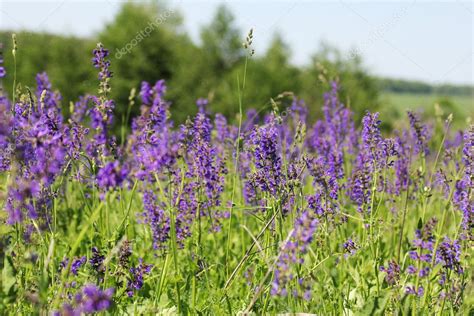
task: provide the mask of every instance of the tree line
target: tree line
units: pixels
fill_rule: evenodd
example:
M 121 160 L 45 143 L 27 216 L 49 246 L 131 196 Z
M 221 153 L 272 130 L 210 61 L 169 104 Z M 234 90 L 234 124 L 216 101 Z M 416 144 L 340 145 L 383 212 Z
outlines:
M 232 13 L 224 6 L 218 7 L 212 20 L 200 30 L 200 43 L 194 43 L 183 28 L 183 19 L 178 11 L 160 2 L 140 3 L 127 2 L 123 4 L 115 18 L 93 37 L 86 38 L 22 31 L 17 33 L 18 49 L 16 57 L 16 81 L 27 87 L 35 86 L 33 74 L 44 71 L 49 74 L 53 87 L 61 91 L 65 109 L 81 95 L 95 92 L 96 72 L 90 64 L 91 52 L 97 42 L 102 42 L 110 51 L 111 68 L 113 72 L 111 97 L 117 101 L 116 111 L 120 119 L 127 110 L 129 96 L 132 88 L 139 88 L 141 81 L 154 82 L 159 79 L 166 79 L 168 88 L 167 97 L 172 103 L 171 109 L 173 120 L 178 124 L 197 111 L 195 103 L 198 98 L 207 98 L 210 102 L 210 110 L 233 118 L 238 112 L 238 84 L 242 85 L 246 60 L 246 52 L 242 45 L 246 33 L 237 27 Z M 359 56 L 350 56 L 323 42 L 306 66 L 298 67 L 291 64 L 291 49 L 280 34 L 276 34 L 265 53 L 248 57 L 243 105 L 244 111 L 249 108 L 270 109 L 270 98 L 289 90 L 305 101 L 309 108 L 309 119 L 318 116 L 323 100 L 323 93 L 329 89 L 330 80 L 338 80 L 341 84 L 341 96 L 345 103 L 355 111 L 357 120 L 363 115 L 363 109 L 377 110 L 380 105 L 380 93 L 381 89 L 393 91 L 432 91 L 421 84 L 413 84 L 398 80 L 380 80 L 369 74 Z M 14 70 L 11 49 L 11 31 L 2 31 L 0 35 L 0 42 L 4 43 L 5 64 L 8 74 L 4 83 L 5 90 L 11 91 Z M 138 113 L 138 106 L 132 109 L 132 116 Z M 457 89 L 446 87 L 450 92 Z

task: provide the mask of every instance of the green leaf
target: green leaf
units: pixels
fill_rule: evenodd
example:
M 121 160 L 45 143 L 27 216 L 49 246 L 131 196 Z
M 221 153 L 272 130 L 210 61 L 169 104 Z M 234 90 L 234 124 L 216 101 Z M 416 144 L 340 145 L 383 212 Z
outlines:
M 11 257 L 5 256 L 4 261 L 4 266 L 2 272 L 2 288 L 3 292 L 7 295 L 13 295 L 14 293 L 14 285 L 16 284 L 15 271 L 12 261 Z
M 388 292 L 381 292 L 379 296 L 377 297 L 372 297 L 367 300 L 363 308 L 360 312 L 359 314 L 362 315 L 384 315 L 384 313 L 386 306 L 388 302 L 389 296 Z
M 420 217 L 418 221 L 417 228 L 420 229 L 422 228 L 423 224 L 422 218 Z

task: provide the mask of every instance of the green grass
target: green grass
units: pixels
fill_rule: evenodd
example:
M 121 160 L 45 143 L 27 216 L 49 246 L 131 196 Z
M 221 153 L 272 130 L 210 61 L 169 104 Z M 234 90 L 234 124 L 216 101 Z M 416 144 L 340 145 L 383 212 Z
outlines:
M 405 114 L 406 110 L 422 109 L 425 115 L 431 117 L 436 115 L 435 103 L 439 105 L 444 115 L 452 113 L 454 116 L 453 127 L 458 128 L 463 128 L 471 122 L 473 121 L 474 113 L 474 96 L 472 95 L 447 96 L 431 94 L 397 93 L 383 93 L 381 99 L 382 99 L 381 116 L 385 118 L 385 120 L 392 120 L 395 124 L 401 121 L 405 121 L 406 116 Z

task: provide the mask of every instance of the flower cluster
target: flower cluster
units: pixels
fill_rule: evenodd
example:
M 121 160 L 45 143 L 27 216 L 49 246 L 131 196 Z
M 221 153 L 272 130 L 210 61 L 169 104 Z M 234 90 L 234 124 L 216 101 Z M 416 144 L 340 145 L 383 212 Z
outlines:
M 144 264 L 142 259 L 139 259 L 139 263 L 137 267 L 134 267 L 130 268 L 130 276 L 128 280 L 127 287 L 127 295 L 130 297 L 134 295 L 134 293 L 142 288 L 144 283 L 143 277 L 144 273 L 145 275 L 150 273 L 152 266 L 153 265 L 150 265 Z
M 285 243 L 278 257 L 274 274 L 271 291 L 272 295 L 277 295 L 286 296 L 288 292 L 287 288 L 291 282 L 295 279 L 294 264 L 300 265 L 304 263 L 304 257 L 314 237 L 314 234 L 317 228 L 318 220 L 313 217 L 310 211 L 303 211 L 295 222 L 293 232 L 289 241 Z M 304 288 L 303 297 L 310 299 L 310 289 L 304 281 L 305 280 L 299 279 L 298 284 Z M 298 296 L 299 292 L 294 292 L 291 294 Z
M 75 315 L 90 314 L 99 312 L 107 310 L 111 308 L 113 304 L 112 298 L 115 290 L 111 288 L 103 290 L 92 284 L 88 284 L 83 287 L 81 291 L 74 295 L 74 298 L 72 302 L 64 303 L 60 311 L 56 311 L 53 315 Z
M 171 299 L 174 290 L 161 288 L 172 283 L 185 292 L 178 300 L 188 296 L 188 289 L 205 278 L 209 285 L 222 277 L 210 269 L 225 255 L 225 264 L 235 263 L 241 249 L 247 252 L 226 285 L 239 283 L 233 277 L 244 270 L 246 278 L 241 284 L 259 284 L 249 280 L 264 275 L 265 284 L 256 294 L 268 289 L 272 296 L 262 305 L 275 307 L 301 299 L 309 306 L 321 299 L 315 295 L 316 286 L 323 291 L 322 299 L 331 299 L 350 313 L 353 306 L 361 307 L 361 299 L 369 294 L 396 291 L 389 303 L 393 310 L 406 303 L 426 301 L 426 312 L 431 313 L 436 299 L 450 304 L 451 311 L 457 312 L 469 279 L 465 253 L 474 239 L 474 174 L 474 127 L 452 135 L 448 129 L 436 157 L 429 149 L 438 139 L 430 140 L 431 129 L 413 112 L 408 112 L 409 126 L 391 134 L 384 130 L 378 113 L 367 111 L 360 122 L 355 122 L 353 112 L 340 101 L 338 82 L 330 82 L 330 91 L 324 94 L 322 117 L 307 129 L 309 109 L 302 100 L 286 92 L 271 100 L 272 110 L 269 114 L 249 108 L 245 117 L 236 116 L 239 122 L 209 109 L 210 99 L 199 98 L 196 103 L 195 114 L 176 127 L 171 118 L 172 103 L 168 101 L 166 81 L 142 82 L 137 97 L 133 89 L 130 98 L 130 114 L 136 101 L 140 107 L 138 115 L 131 118 L 131 131 L 126 138 L 124 125 L 121 144 L 116 143 L 114 120 L 115 101 L 110 98 L 111 65 L 108 50 L 99 43 L 93 53 L 92 65 L 98 70 L 99 90 L 97 94 L 81 96 L 70 108 L 70 116 L 64 120 L 61 111 L 65 102 L 52 85 L 46 73 L 37 74 L 35 92 L 16 86 L 13 102 L 0 90 L 0 173 L 1 184 L 0 197 L 6 213 L 0 219 L 10 225 L 2 242 L 0 262 L 13 265 L 3 270 L 8 273 L 45 262 L 45 273 L 49 273 L 48 262 L 60 262 L 61 277 L 47 275 L 55 296 L 67 299 L 58 314 L 77 315 L 111 310 L 115 288 L 118 302 L 129 302 L 148 292 L 148 282 L 159 282 L 157 288 Z M 50 253 L 59 253 L 67 242 L 56 243 L 66 232 L 82 231 L 81 249 L 95 245 L 87 256 L 63 255 L 55 261 L 38 259 L 45 251 L 29 251 L 41 243 L 41 248 L 51 240 Z M 164 282 L 172 263 L 177 273 L 189 273 L 192 286 L 178 277 L 172 282 Z M 328 279 L 352 289 L 346 299 L 340 299 L 341 289 L 319 281 Z M 356 279 L 367 278 L 367 285 L 376 284 L 378 290 L 361 293 Z M 264 265 L 255 262 L 273 257 L 275 265 Z M 107 214 L 96 221 L 92 215 L 102 210 Z M 0 55 L 0 80 L 6 75 Z M 185 257 L 193 262 L 185 267 L 178 262 Z M 391 257 L 395 244 L 399 247 L 397 257 Z M 31 288 L 44 288 L 42 279 Z M 237 239 L 233 235 L 238 229 L 242 234 Z M 349 275 L 354 269 L 359 269 L 352 279 Z M 155 270 L 160 270 L 161 278 L 154 276 Z M 32 274 L 22 271 L 14 277 Z M 21 293 L 34 298 L 37 293 Z M 139 241 L 132 249 L 131 239 Z M 181 308 L 184 302 L 172 302 Z M 94 279 L 96 285 L 86 284 Z

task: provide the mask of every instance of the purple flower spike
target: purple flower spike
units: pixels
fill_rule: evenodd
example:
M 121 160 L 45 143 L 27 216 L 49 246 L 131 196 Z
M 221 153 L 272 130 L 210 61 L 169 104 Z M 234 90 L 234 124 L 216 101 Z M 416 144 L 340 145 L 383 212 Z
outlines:
M 94 285 L 86 285 L 83 289 L 82 305 L 82 309 L 84 313 L 91 313 L 98 312 L 109 309 L 113 305 L 112 297 L 114 293 L 114 289 L 110 288 L 103 291 Z
M 104 167 L 100 169 L 97 175 L 97 183 L 98 187 L 102 189 L 107 190 L 115 188 L 120 187 L 122 183 L 125 179 L 128 173 L 128 169 L 123 166 L 121 167 L 118 161 L 117 161 L 107 163 Z

